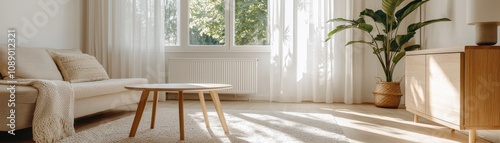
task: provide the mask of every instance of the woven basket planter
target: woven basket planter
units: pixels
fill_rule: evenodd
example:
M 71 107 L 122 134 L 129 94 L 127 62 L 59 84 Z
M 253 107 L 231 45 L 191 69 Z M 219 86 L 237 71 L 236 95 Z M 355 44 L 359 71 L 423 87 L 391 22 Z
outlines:
M 400 84 L 400 82 L 377 82 L 376 85 L 375 90 L 372 92 L 374 96 L 375 100 L 375 106 L 379 107 L 388 108 L 398 108 L 402 94 Z

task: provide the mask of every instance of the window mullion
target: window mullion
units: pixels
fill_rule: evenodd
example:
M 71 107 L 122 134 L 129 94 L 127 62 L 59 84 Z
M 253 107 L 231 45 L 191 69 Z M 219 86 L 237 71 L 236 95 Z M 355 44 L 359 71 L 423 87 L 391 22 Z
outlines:
M 190 0 L 180 0 L 180 8 L 179 12 L 180 12 L 179 28 L 180 46 L 184 48 L 190 47 L 189 42 L 189 4 Z
M 234 35 L 233 28 L 233 17 L 234 5 L 233 1 L 235 0 L 225 0 L 226 5 L 225 22 L 225 26 L 227 30 L 225 32 L 225 37 L 227 41 L 226 45 L 227 49 L 231 50 L 233 46 L 233 33 Z

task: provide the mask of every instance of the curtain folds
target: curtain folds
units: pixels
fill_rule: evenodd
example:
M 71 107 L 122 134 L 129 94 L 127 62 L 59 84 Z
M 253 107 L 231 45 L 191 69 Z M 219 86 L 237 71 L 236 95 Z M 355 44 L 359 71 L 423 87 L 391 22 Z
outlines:
M 88 7 L 87 16 L 87 41 L 86 52 L 95 56 L 107 71 L 111 78 L 147 78 L 150 83 L 165 83 L 165 63 L 164 40 L 164 0 L 87 0 Z
M 270 2 L 271 44 L 271 95 L 271 102 L 300 102 L 305 101 L 333 103 L 334 102 L 353 103 L 353 98 L 352 65 L 352 50 L 344 45 L 349 38 L 348 33 L 344 32 L 337 34 L 333 39 L 328 42 L 324 42 L 327 33 L 334 28 L 333 23 L 327 23 L 327 21 L 333 18 L 342 17 L 352 20 L 351 10 L 348 6 L 351 2 L 347 0 L 274 0 Z

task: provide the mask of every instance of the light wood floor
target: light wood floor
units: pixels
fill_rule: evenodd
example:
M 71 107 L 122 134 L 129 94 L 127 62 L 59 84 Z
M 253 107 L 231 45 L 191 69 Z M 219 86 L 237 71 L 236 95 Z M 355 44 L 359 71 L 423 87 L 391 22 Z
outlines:
M 467 136 L 459 132 L 453 132 L 449 129 L 433 123 L 427 120 L 421 118 L 419 123 L 413 123 L 413 115 L 403 109 L 392 109 L 378 108 L 369 104 L 350 105 L 342 104 L 308 103 L 277 103 L 245 101 L 222 101 L 223 110 L 250 110 L 299 112 L 322 113 L 332 114 L 340 126 L 351 143 L 400 143 L 411 142 L 434 143 L 444 143 L 448 142 L 452 143 L 467 142 Z M 75 130 L 79 132 L 126 116 L 133 115 L 136 107 L 132 106 L 127 106 L 89 116 L 75 120 Z M 16 136 L 13 138 L 4 132 L 0 134 L 0 142 L 33 142 L 31 139 L 30 129 L 18 131 Z M 193 100 L 186 100 L 184 105 L 186 109 L 200 109 L 199 101 Z M 168 102 L 159 102 L 159 108 L 177 108 L 177 101 L 169 100 Z M 206 106 L 210 112 L 214 110 L 212 102 L 208 101 Z M 488 142 L 483 140 L 478 140 L 479 143 Z M 150 108 L 151 104 L 146 106 Z

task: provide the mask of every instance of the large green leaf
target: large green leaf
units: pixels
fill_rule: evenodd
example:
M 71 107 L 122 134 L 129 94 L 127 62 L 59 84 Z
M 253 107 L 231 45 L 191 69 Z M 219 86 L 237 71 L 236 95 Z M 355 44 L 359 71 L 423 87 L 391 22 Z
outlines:
M 358 28 L 369 33 L 373 30 L 373 26 L 369 24 L 364 23 L 360 23 L 357 28 Z
M 357 19 L 356 22 L 359 23 L 366 23 L 363 17 L 361 17 Z
M 356 28 L 356 26 L 354 25 L 340 25 L 338 26 L 333 30 L 329 32 L 326 39 L 325 38 L 325 42 L 330 40 L 334 34 L 335 34 L 341 31 L 352 28 Z
M 359 43 L 373 45 L 373 43 L 372 42 L 362 41 L 352 41 L 348 42 L 345 46 L 351 45 L 352 44 Z
M 423 22 L 415 23 L 408 26 L 407 31 L 408 33 L 413 32 L 414 32 L 419 29 L 427 25 L 438 22 L 445 21 L 451 21 L 450 19 L 446 18 L 442 18 L 438 19 L 435 19 Z
M 395 57 L 394 57 L 392 61 L 395 63 L 397 63 L 405 56 L 406 52 L 404 51 L 399 52 Z
M 373 39 L 376 41 L 384 41 L 385 40 L 385 36 L 387 35 L 378 35 Z
M 397 20 L 397 21 L 401 22 L 404 18 L 414 11 L 419 7 L 425 3 L 429 1 L 430 0 L 415 0 L 409 3 L 404 7 L 397 11 L 395 15 Z
M 389 18 L 388 21 L 393 21 L 394 19 L 394 15 L 396 8 L 405 0 L 383 0 L 382 3 L 382 8 L 385 13 L 386 13 L 388 18 Z
M 388 26 L 392 25 L 392 29 L 395 29 L 397 27 L 397 23 L 394 21 L 387 21 L 387 15 L 384 11 L 380 10 L 374 11 L 370 9 L 366 9 L 360 13 L 360 16 L 368 16 L 372 18 L 375 22 L 380 23 L 383 25 L 384 29 L 383 28 L 384 33 L 388 33 L 390 31 L 386 30 L 391 28 Z
M 387 15 L 384 11 L 380 10 L 376 10 L 378 11 L 375 11 L 375 15 L 376 15 L 382 19 L 379 21 L 383 21 L 381 22 L 385 27 L 387 24 Z
M 414 32 L 410 32 L 412 33 L 408 33 L 404 35 L 398 35 L 393 39 L 391 39 L 391 49 L 390 47 L 391 52 L 399 52 L 403 49 L 400 48 L 406 43 L 412 38 L 413 38 L 416 33 Z
M 416 33 L 417 32 L 412 32 L 408 33 L 404 35 L 399 35 L 396 37 L 396 41 L 399 47 L 400 46 L 401 46 L 408 42 L 411 38 L 413 38 Z
M 358 22 L 353 20 L 350 20 L 342 18 L 334 18 L 336 19 L 331 19 L 326 22 L 347 22 L 353 24 L 358 24 Z
M 352 28 L 356 28 L 369 33 L 373 30 L 373 26 L 369 24 L 364 23 L 360 23 L 356 25 L 341 25 L 337 26 L 334 30 L 330 31 L 327 35 L 327 39 L 326 37 L 325 42 L 331 39 L 332 36 L 341 31 Z
M 399 46 L 400 48 L 399 44 L 398 46 L 397 38 L 393 38 L 392 40 L 391 38 L 391 42 L 390 40 L 391 44 L 390 51 L 393 52 L 399 52 L 400 50 Z
M 385 25 L 385 27 L 384 32 L 387 33 L 388 33 L 395 30 L 399 25 L 400 24 L 395 21 L 388 21 L 389 23 Z M 391 29 L 389 32 L 388 29 Z
M 405 51 L 412 51 L 418 49 L 420 49 L 421 45 L 415 44 L 416 45 L 412 45 L 405 48 Z
M 385 13 L 380 10 L 377 11 L 377 13 L 370 9 L 366 9 L 361 12 L 360 13 L 360 17 L 365 16 L 367 16 L 373 19 L 375 22 L 380 23 L 385 25 L 386 21 L 385 20 L 386 18 Z

